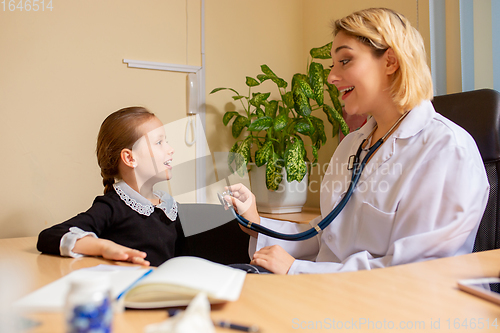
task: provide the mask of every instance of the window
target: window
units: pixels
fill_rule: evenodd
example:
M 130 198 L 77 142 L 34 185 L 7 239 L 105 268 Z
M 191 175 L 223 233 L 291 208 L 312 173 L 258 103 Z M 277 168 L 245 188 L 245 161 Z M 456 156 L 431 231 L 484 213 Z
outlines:
M 462 91 L 467 91 L 484 88 L 492 88 L 500 91 L 500 23 L 497 18 L 500 14 L 500 0 L 429 0 L 429 7 L 431 42 L 431 65 L 436 95 Z M 452 66 L 457 60 L 461 63 L 457 66 Z

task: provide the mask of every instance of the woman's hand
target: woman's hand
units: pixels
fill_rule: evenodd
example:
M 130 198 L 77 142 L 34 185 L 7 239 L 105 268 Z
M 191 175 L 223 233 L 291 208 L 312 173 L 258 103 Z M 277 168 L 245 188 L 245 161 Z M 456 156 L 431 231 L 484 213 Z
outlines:
M 228 201 L 231 201 L 237 213 L 253 223 L 260 224 L 260 217 L 258 213 L 256 205 L 255 196 L 247 187 L 240 183 L 225 188 L 230 190 L 232 192 L 232 196 L 225 196 L 224 199 Z M 257 233 L 241 226 L 242 230 L 254 237 L 257 237 Z
M 277 245 L 265 247 L 254 253 L 253 260 L 252 258 L 251 264 L 255 265 L 260 266 L 276 274 L 287 274 L 291 266 L 296 259 L 286 252 L 281 246 Z
M 120 261 L 125 261 L 140 265 L 149 266 L 150 262 L 144 259 L 148 255 L 144 252 L 140 251 L 123 246 L 109 240 L 94 237 L 90 236 L 86 236 L 76 241 L 75 245 L 72 251 L 76 253 L 87 255 L 101 256 L 106 259 Z

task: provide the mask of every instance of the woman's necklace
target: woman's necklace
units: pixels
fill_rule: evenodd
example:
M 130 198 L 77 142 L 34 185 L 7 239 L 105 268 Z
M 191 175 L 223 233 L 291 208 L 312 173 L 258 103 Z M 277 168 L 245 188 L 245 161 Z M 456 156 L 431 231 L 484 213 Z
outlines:
M 386 134 L 375 143 L 369 148 L 369 149 L 365 147 L 368 145 L 368 140 L 373 136 L 375 131 L 378 127 L 377 124 L 367 138 L 363 140 L 358 149 L 357 154 L 349 156 L 348 164 L 347 165 L 347 169 L 350 170 L 357 169 L 359 165 L 360 161 L 360 157 L 361 151 L 368 151 L 368 157 L 364 163 L 364 164 L 368 163 L 371 158 L 374 154 L 380 147 L 384 143 L 386 138 L 394 131 L 399 124 L 408 114 L 411 111 L 409 110 L 403 114 L 389 130 Z M 377 146 L 372 152 L 372 150 L 375 145 Z
M 392 134 L 397 127 L 400 123 L 408 114 L 411 110 L 408 110 L 401 116 L 389 130 L 380 140 L 382 140 L 382 142 L 385 142 L 385 139 L 391 134 Z M 378 127 L 377 123 L 374 128 L 368 136 L 364 141 L 364 143 L 367 145 L 361 149 L 363 149 L 365 151 L 369 150 L 369 148 L 367 148 L 369 140 L 373 137 L 374 134 Z

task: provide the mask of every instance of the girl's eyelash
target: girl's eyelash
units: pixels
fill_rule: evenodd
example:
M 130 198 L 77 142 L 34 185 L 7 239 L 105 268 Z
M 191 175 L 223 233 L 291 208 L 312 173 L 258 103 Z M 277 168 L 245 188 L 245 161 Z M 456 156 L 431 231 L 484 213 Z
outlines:
M 334 67 L 333 63 L 332 65 L 329 66 L 330 69 Z

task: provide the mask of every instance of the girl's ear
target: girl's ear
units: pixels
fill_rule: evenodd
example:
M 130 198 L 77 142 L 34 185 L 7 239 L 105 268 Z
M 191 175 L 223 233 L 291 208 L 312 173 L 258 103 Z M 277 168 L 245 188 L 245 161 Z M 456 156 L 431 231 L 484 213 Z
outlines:
M 137 164 L 133 157 L 132 150 L 128 149 L 125 148 L 124 150 L 123 148 L 120 154 L 120 157 L 122 161 L 125 165 L 129 167 L 134 168 L 138 165 Z
M 386 62 L 386 69 L 387 75 L 391 75 L 395 73 L 399 67 L 399 62 L 397 58 L 393 49 L 389 48 L 386 52 L 385 54 Z

